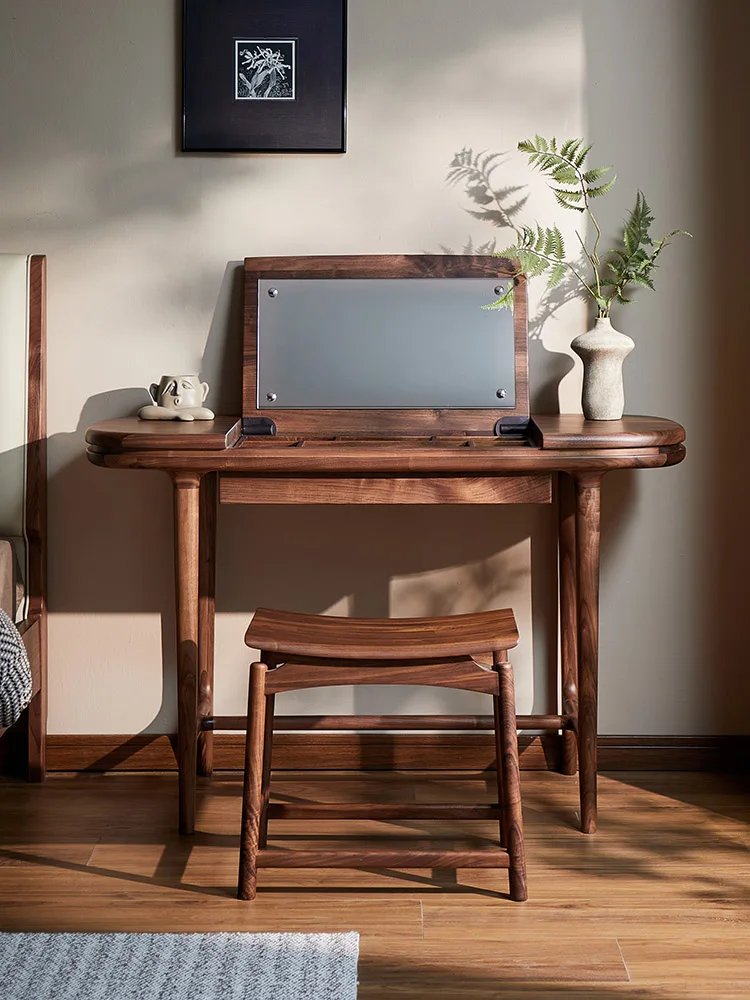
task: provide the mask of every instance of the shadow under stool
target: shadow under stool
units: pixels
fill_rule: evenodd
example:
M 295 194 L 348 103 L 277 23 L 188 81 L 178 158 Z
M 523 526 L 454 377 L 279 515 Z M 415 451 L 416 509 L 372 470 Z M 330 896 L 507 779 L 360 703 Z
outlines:
M 247 900 L 255 898 L 257 868 L 509 868 L 510 899 L 523 902 L 527 896 L 513 673 L 507 651 L 518 643 L 518 633 L 511 609 L 433 618 L 359 619 L 258 609 L 245 636 L 246 645 L 260 650 L 260 661 L 251 664 L 242 817 L 238 898 Z M 495 805 L 453 805 L 372 803 L 350 804 L 269 804 L 275 693 L 317 687 L 369 684 L 428 685 L 479 692 L 493 696 L 498 799 Z M 277 849 L 267 847 L 267 823 L 271 819 L 499 819 L 499 849 L 469 850 L 352 849 L 342 850 Z M 492 666 L 481 664 L 474 657 L 491 654 Z

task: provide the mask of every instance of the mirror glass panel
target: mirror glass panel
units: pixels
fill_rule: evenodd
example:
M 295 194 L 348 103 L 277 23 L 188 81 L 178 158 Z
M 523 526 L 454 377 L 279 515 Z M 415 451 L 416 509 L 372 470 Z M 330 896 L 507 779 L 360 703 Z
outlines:
M 514 329 L 512 310 L 484 310 L 507 286 L 507 280 L 479 278 L 410 279 L 282 279 L 258 281 L 258 409 L 336 409 L 513 408 L 515 404 Z

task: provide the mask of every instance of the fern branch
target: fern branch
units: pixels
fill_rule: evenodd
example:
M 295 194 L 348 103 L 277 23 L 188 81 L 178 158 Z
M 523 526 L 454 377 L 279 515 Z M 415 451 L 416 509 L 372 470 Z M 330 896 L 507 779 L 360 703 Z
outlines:
M 611 168 L 597 168 L 587 171 L 583 171 L 583 164 L 592 146 L 585 146 L 582 139 L 566 139 L 558 153 L 555 139 L 548 141 L 537 135 L 534 142 L 524 140 L 518 144 L 518 149 L 528 154 L 531 163 L 550 173 L 555 181 L 562 183 L 577 184 L 578 190 L 573 192 L 550 186 L 559 204 L 563 207 L 586 212 L 595 229 L 596 235 L 591 252 L 581 243 L 582 249 L 592 268 L 596 286 L 595 298 L 601 297 L 601 286 L 599 272 L 601 261 L 598 254 L 598 249 L 602 236 L 600 227 L 590 205 L 590 198 L 601 196 L 611 190 L 616 180 L 616 176 L 606 183 L 595 187 L 589 186 L 593 181 L 601 179 Z M 581 206 L 571 202 L 583 201 Z M 566 180 L 572 176 L 576 180 Z

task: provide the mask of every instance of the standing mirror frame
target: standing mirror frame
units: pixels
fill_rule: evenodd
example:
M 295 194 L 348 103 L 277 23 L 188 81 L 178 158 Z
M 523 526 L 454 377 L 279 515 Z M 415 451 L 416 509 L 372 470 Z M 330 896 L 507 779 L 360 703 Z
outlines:
M 485 435 L 523 429 L 529 420 L 528 383 L 526 282 L 523 277 L 514 279 L 515 262 L 502 258 L 486 256 L 420 255 L 372 255 L 361 256 L 256 257 L 244 259 L 245 289 L 243 367 L 243 432 L 247 434 L 283 434 L 322 437 L 330 436 L 391 437 L 406 435 Z M 513 320 L 515 379 L 513 407 L 500 402 L 493 407 L 393 408 L 281 408 L 274 404 L 259 407 L 258 364 L 258 332 L 261 283 L 289 280 L 354 279 L 454 279 L 515 280 Z

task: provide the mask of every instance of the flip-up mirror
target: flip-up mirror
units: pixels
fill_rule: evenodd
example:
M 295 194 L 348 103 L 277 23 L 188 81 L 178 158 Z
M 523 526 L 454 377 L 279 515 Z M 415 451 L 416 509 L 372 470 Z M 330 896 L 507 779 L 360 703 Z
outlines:
M 489 433 L 504 415 L 513 427 L 528 417 L 526 370 L 525 286 L 516 289 L 514 311 L 487 309 L 512 283 L 510 263 L 497 258 L 426 257 L 266 258 L 246 260 L 246 312 L 243 414 L 261 428 L 273 425 L 298 433 L 401 433 L 440 432 Z

